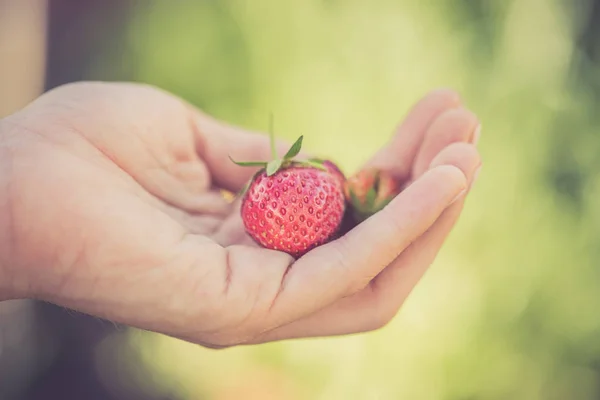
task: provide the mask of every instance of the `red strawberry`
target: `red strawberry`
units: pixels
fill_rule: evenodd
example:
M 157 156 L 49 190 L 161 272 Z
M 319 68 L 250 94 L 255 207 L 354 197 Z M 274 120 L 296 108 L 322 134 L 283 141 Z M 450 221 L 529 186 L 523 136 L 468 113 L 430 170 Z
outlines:
M 373 168 L 369 168 L 359 172 L 347 180 L 344 186 L 344 190 L 347 201 L 350 203 L 354 219 L 359 223 L 382 209 L 400 192 L 400 188 L 399 184 L 389 172 Z
M 340 180 L 342 186 L 345 184 L 346 178 L 344 174 L 338 166 L 333 162 L 329 160 L 320 159 L 316 158 L 313 158 L 309 161 L 314 162 L 321 164 L 324 167 L 331 173 Z
M 260 166 L 261 168 L 252 178 L 243 193 L 241 209 L 241 215 L 246 231 L 257 243 L 266 248 L 285 252 L 297 258 L 314 248 L 325 243 L 334 238 L 341 224 L 345 211 L 345 201 L 343 185 L 343 174 L 332 162 L 312 159 L 303 161 L 293 160 L 301 148 L 303 137 L 299 137 L 283 158 L 278 158 L 272 145 L 273 160 L 269 162 L 235 163 L 244 166 Z

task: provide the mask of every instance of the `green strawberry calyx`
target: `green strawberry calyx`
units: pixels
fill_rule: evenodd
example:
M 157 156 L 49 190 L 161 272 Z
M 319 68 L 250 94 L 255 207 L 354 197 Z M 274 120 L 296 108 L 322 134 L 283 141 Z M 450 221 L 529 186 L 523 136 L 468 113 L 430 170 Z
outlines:
M 264 170 L 267 176 L 271 177 L 279 171 L 286 168 L 293 167 L 311 167 L 327 171 L 327 169 L 324 165 L 324 161 L 319 159 L 313 158 L 305 160 L 296 160 L 295 157 L 301 152 L 303 140 L 303 134 L 293 143 L 283 157 L 279 157 L 276 148 L 276 144 L 273 126 L 273 120 L 271 115 L 269 127 L 269 134 L 272 160 L 268 161 L 236 161 L 229 155 L 229 159 L 238 166 L 249 167 L 261 167 L 257 173 L 260 173 Z M 254 176 L 245 186 L 240 193 L 241 196 L 249 188 Z

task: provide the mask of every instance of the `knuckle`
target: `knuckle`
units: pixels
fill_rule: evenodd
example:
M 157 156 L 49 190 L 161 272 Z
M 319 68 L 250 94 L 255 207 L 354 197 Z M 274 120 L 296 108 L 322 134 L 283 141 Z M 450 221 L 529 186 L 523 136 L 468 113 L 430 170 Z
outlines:
M 388 310 L 383 309 L 383 310 L 376 309 L 370 314 L 371 316 L 367 324 L 367 330 L 372 331 L 379 330 L 385 328 L 394 318 L 396 314 L 395 312 L 391 312 Z
M 234 330 L 218 332 L 208 335 L 203 335 L 196 343 L 208 348 L 217 350 L 226 349 L 242 345 L 251 341 L 255 337 L 258 335 L 254 334 L 250 334 L 250 331 Z
M 208 341 L 204 341 L 199 344 L 204 345 L 202 346 L 215 350 L 223 350 L 231 348 L 236 346 L 241 343 L 232 338 L 215 338 L 217 339 L 212 339 Z
M 390 300 L 379 291 L 372 287 L 371 300 L 369 306 L 369 318 L 366 324 L 367 329 L 370 331 L 378 330 L 386 327 L 396 316 L 401 306 L 401 304 L 390 303 Z
M 375 320 L 374 323 L 372 331 L 384 329 L 392 320 L 393 319 L 377 319 L 379 320 Z
M 348 291 L 348 295 L 352 295 L 362 291 L 366 288 L 367 288 L 370 282 L 369 278 L 363 279 L 365 278 L 361 279 L 353 279 L 349 286 Z

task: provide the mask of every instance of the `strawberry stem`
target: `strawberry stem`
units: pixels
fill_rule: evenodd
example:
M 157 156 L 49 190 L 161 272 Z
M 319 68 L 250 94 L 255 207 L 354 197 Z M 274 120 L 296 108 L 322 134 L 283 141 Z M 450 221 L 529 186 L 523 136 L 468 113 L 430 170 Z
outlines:
M 269 134 L 271 150 L 272 159 L 277 159 L 277 153 L 275 140 L 274 129 L 273 115 L 274 114 L 270 113 L 269 124 Z
M 283 158 L 279 158 L 277 154 L 275 137 L 273 125 L 273 116 L 271 112 L 269 120 L 269 136 L 272 159 L 268 162 L 264 161 L 258 161 L 238 162 L 229 156 L 230 160 L 237 165 L 249 167 L 260 167 L 266 171 L 267 176 L 272 176 L 283 167 L 287 167 L 292 164 L 299 165 L 310 166 L 325 170 L 326 169 L 319 160 L 296 161 L 292 159 L 300 153 L 302 147 L 303 139 L 302 135 L 293 143 L 286 153 Z

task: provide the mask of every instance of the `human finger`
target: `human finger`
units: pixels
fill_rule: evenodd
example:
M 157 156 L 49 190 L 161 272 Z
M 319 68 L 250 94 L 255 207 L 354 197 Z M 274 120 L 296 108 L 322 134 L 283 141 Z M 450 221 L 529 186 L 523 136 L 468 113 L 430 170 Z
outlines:
M 430 229 L 417 239 L 363 289 L 328 306 L 312 314 L 265 333 L 254 339 L 253 343 L 303 337 L 312 337 L 348 334 L 368 331 L 380 328 L 391 320 L 420 279 L 427 268 L 432 262 L 459 216 L 464 202 L 463 196 L 445 210 Z M 475 180 L 480 158 L 474 146 L 463 143 L 457 143 L 446 148 L 432 163 L 433 168 L 442 165 L 453 165 L 463 171 L 471 184 Z
M 351 294 L 363 288 L 417 238 L 431 227 L 440 215 L 467 186 L 467 181 L 463 172 L 453 165 L 442 165 L 430 170 L 390 202 L 388 206 L 359 225 L 342 237 L 313 250 L 295 262 L 291 267 L 282 282 L 280 293 L 274 301 L 271 314 L 277 320 L 293 320 L 316 311 L 343 297 Z

